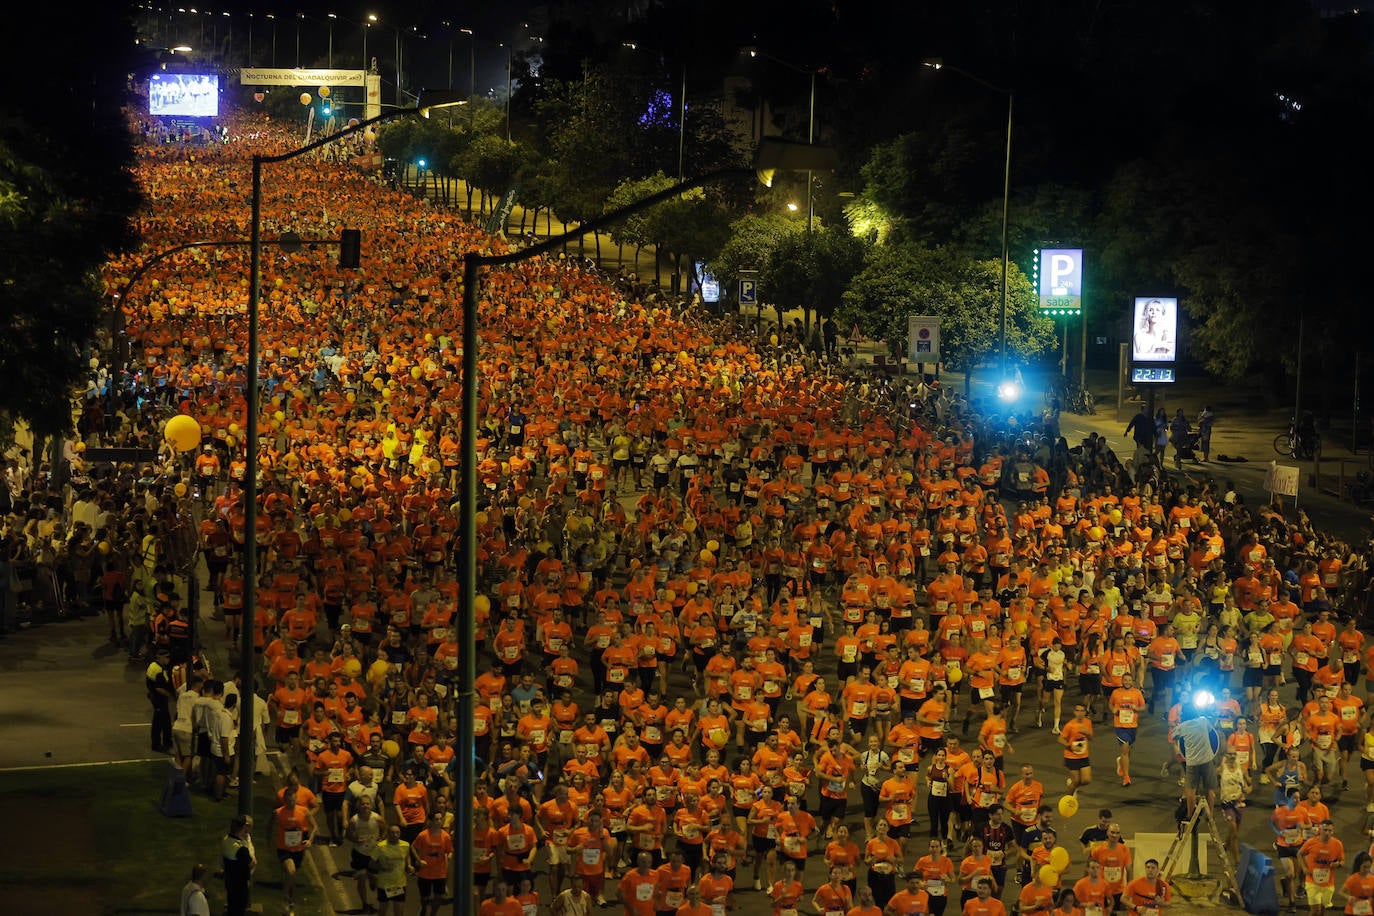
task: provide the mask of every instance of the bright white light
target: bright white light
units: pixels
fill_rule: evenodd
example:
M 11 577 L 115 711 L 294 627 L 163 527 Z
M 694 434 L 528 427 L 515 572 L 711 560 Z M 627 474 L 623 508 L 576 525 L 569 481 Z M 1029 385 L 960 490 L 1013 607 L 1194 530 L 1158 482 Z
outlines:
M 800 208 L 796 202 L 788 202 L 786 206 L 790 212 L 795 212 Z
M 1017 400 L 1021 394 L 1021 386 L 1013 380 L 1006 380 L 999 385 L 997 390 L 998 396 L 1001 400 L 1008 402 Z

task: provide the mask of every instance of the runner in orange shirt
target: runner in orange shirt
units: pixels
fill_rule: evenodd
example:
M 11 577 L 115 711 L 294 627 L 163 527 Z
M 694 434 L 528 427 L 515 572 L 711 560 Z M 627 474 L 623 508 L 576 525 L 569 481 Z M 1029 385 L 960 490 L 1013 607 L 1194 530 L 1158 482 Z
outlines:
M 442 818 L 437 812 L 429 816 L 426 829 L 419 834 L 411 844 L 411 850 L 420 863 L 417 872 L 421 902 L 420 916 L 437 916 L 441 904 L 446 897 L 449 868 L 454 849 L 452 838 L 442 826 Z
M 1116 761 L 1116 768 L 1124 786 L 1131 785 L 1130 766 L 1132 749 L 1137 738 L 1140 718 L 1147 705 L 1141 690 L 1135 686 L 1133 674 L 1128 671 L 1121 676 L 1122 685 L 1111 692 L 1109 704 L 1113 714 L 1113 720 L 1120 753 Z
M 1075 706 L 1073 719 L 1066 723 L 1059 736 L 1059 743 L 1064 746 L 1064 761 L 1068 774 L 1066 784 L 1069 794 L 1076 794 L 1078 788 L 1091 782 L 1092 775 L 1089 744 L 1093 734 L 1093 723 L 1086 718 L 1086 707 L 1080 703 Z
M 1297 857 L 1304 880 L 1304 887 L 1311 916 L 1321 916 L 1325 908 L 1332 906 L 1336 885 L 1335 872 L 1345 865 L 1345 853 L 1343 844 L 1333 836 L 1333 823 L 1327 818 L 1319 826 L 1317 835 L 1306 840 L 1300 849 Z

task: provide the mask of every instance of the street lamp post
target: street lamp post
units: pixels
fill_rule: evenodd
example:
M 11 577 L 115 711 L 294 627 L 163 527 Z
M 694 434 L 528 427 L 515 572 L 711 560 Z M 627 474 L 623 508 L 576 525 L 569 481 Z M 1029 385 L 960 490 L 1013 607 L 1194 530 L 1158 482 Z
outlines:
M 1008 245 L 1008 218 L 1014 99 L 1013 91 L 990 82 L 965 70 L 946 64 L 940 59 L 923 60 L 923 66 L 939 71 L 947 69 L 1007 98 L 1007 110 L 1002 207 L 1001 244 L 1000 329 L 999 356 L 999 388 L 1007 382 L 1008 341 L 1007 324 L 1007 285 L 1009 250 Z
M 469 36 L 470 66 L 469 97 L 476 95 L 475 70 L 475 34 L 473 30 L 469 28 L 460 28 L 459 32 Z
M 796 72 L 808 75 L 810 82 L 807 144 L 815 144 L 816 78 L 816 70 L 798 65 L 756 48 L 747 48 L 751 57 L 761 56 Z M 813 197 L 813 173 L 807 172 L 807 219 L 806 230 L 809 236 L 813 229 L 814 212 Z
M 279 155 L 254 155 L 252 159 L 252 179 L 247 360 L 246 382 L 247 394 L 245 485 L 244 579 L 247 584 L 244 597 L 244 615 L 248 623 L 241 630 L 239 666 L 243 684 L 241 691 L 239 769 L 239 814 L 251 815 L 253 807 L 253 785 L 256 755 L 254 744 L 255 715 L 254 711 L 255 693 L 253 622 L 257 608 L 258 424 L 260 405 L 259 378 L 259 319 L 261 303 L 261 257 L 263 242 L 261 235 L 262 168 L 264 164 L 284 162 L 364 130 L 386 119 L 416 114 L 427 117 L 430 109 L 465 104 L 450 93 L 433 93 L 413 108 L 389 112 L 366 120 L 299 148 Z
M 332 54 L 333 52 L 333 39 L 334 21 L 338 18 L 336 13 L 331 12 L 327 14 L 328 24 L 328 65 L 332 70 L 333 64 Z

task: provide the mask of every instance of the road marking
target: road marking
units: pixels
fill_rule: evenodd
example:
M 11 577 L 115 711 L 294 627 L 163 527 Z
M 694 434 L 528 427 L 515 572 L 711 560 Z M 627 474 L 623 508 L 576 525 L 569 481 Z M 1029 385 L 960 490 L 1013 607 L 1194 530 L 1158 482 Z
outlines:
M 151 722 L 142 722 L 140 723 L 122 723 L 117 726 L 123 728 L 134 727 L 139 728 L 151 726 Z
M 87 768 L 159 761 L 170 761 L 171 757 L 165 756 L 150 757 L 81 763 L 51 764 L 0 768 L 0 773 L 4 773 L 72 768 Z

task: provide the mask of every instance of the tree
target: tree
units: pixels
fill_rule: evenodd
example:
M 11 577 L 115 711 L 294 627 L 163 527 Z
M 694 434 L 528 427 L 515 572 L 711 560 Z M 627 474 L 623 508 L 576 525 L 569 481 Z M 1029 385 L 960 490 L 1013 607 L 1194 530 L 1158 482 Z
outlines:
M 803 230 L 797 221 L 778 214 L 751 214 L 741 217 L 729 225 L 729 236 L 712 262 L 713 272 L 732 297 L 738 288 L 738 281 L 743 271 L 749 270 L 761 272 L 767 264 L 775 247 L 788 237 Z M 772 299 L 766 285 L 761 291 L 764 299 Z
M 1000 260 L 974 260 L 952 247 L 929 248 L 912 243 L 874 248 L 863 270 L 852 281 L 837 316 L 842 326 L 857 323 L 866 335 L 886 340 L 891 353 L 904 353 L 907 345 L 907 321 L 909 314 L 940 317 L 942 361 L 950 368 L 970 375 L 976 366 L 996 357 L 1000 340 Z M 1054 347 L 1054 324 L 1036 314 L 1037 297 L 1026 275 L 1012 264 L 1008 274 L 1007 301 L 1009 362 L 1037 360 Z
M 840 303 L 853 278 L 864 265 L 864 245 L 844 226 L 824 226 L 811 232 L 801 231 L 784 236 L 772 249 L 760 277 L 769 299 L 778 309 L 780 323 L 783 312 L 797 307 L 803 310 L 805 328 L 809 335 L 812 309 L 820 316 L 831 316 Z
M 127 11 L 117 5 L 99 5 L 73 17 L 68 10 L 40 5 L 21 9 L 11 27 L 15 34 L 30 38 L 15 43 L 17 72 L 51 72 L 50 48 L 34 36 L 62 35 L 64 52 L 72 54 L 40 93 L 12 93 L 0 122 L 0 251 L 0 377 L 0 418 L 25 421 L 39 438 L 71 428 L 70 394 L 87 375 L 88 347 L 108 305 L 96 272 L 110 254 L 127 249 L 133 242 L 130 220 L 140 201 L 134 180 L 132 142 L 124 109 L 130 75 L 140 64 L 129 56 L 135 45 Z

